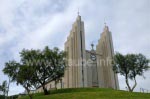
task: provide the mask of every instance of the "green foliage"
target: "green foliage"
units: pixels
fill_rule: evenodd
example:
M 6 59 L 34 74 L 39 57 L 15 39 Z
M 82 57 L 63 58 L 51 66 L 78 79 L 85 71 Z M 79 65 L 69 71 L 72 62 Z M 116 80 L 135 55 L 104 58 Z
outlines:
M 128 87 L 129 91 L 133 91 L 137 84 L 136 80 L 136 76 L 143 76 L 144 72 L 148 70 L 149 68 L 148 63 L 149 65 L 149 61 L 144 55 L 140 54 L 131 54 L 123 55 L 119 53 L 116 53 L 115 57 L 114 58 L 114 62 L 113 69 L 116 73 L 120 73 L 121 75 L 125 76 L 126 80 L 126 83 Z M 133 87 L 132 88 L 130 87 L 128 79 L 134 80 L 135 83 Z
M 31 80 L 32 75 L 31 77 L 32 73 L 33 75 L 33 69 L 21 63 L 17 63 L 17 62 L 13 60 L 14 61 L 10 61 L 6 63 L 5 64 L 5 68 L 3 70 L 4 74 L 8 75 L 12 83 L 13 82 L 17 82 L 15 83 L 22 85 L 27 91 L 29 95 L 30 90 L 33 85 L 33 80 Z
M 65 65 L 65 61 L 64 56 L 65 58 L 65 53 L 63 51 L 59 51 L 59 49 L 58 48 L 54 48 L 53 50 L 50 49 L 46 46 L 44 50 L 40 51 L 42 50 L 24 50 L 20 53 L 22 58 L 21 57 L 21 61 L 25 64 L 34 68 L 34 72 L 33 77 L 34 75 L 34 81 L 37 85 L 38 87 L 42 86 L 45 94 L 48 94 L 48 92 L 46 88 L 45 89 L 45 85 L 47 82 L 51 82 L 51 81 L 60 79 L 64 74 Z
M 21 61 L 18 63 L 15 61 L 10 61 L 5 64 L 5 68 L 3 70 L 4 74 L 8 75 L 11 79 L 12 82 L 16 81 L 17 83 L 21 85 L 26 89 L 30 97 L 31 98 L 32 98 L 30 94 L 29 94 L 31 89 L 31 88 L 35 87 L 36 88 L 42 86 L 45 94 L 48 94 L 48 92 L 46 88 L 45 89 L 45 84 L 48 82 L 55 81 L 53 80 L 58 80 L 64 75 L 64 71 L 66 66 L 65 65 L 65 52 L 59 50 L 58 48 L 50 49 L 46 46 L 44 50 L 36 50 L 30 49 L 32 50 L 27 50 L 23 49 L 22 52 L 20 52 Z
M 1 86 L 0 84 L 0 91 L 3 93 L 4 97 L 7 93 L 7 81 L 3 81 L 2 84 Z
M 15 81 L 16 81 L 17 76 L 19 69 L 20 64 L 13 60 L 13 61 L 6 62 L 5 64 L 5 68 L 3 70 L 4 74 L 8 75 L 9 79 L 10 77 L 12 82 Z
M 5 99 L 5 96 L 1 95 L 0 94 L 0 99 Z

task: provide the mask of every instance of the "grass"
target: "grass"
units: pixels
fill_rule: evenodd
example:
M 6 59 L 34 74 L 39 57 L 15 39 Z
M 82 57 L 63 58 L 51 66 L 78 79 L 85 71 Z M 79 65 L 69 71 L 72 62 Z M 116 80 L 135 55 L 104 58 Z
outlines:
M 38 93 L 33 95 L 33 99 L 150 99 L 150 93 L 144 93 L 132 92 L 134 93 L 123 91 L 119 91 L 111 89 L 95 88 L 70 88 L 68 89 L 62 89 L 51 91 L 51 94 L 49 95 L 43 95 L 43 93 Z M 18 99 L 29 99 L 28 95 L 20 98 Z
M 5 97 L 2 95 L 0 95 L 0 99 L 4 99 Z

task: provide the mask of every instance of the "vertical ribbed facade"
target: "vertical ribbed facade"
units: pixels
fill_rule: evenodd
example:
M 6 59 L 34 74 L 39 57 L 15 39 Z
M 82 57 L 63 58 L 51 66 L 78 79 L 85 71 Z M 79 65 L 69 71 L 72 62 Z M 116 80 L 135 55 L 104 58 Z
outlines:
M 67 88 L 73 88 L 87 86 L 86 83 L 88 82 L 86 82 L 87 80 L 85 76 L 87 76 L 86 71 L 85 69 L 84 71 L 85 65 L 86 64 L 82 61 L 84 61 L 86 57 L 85 50 L 85 39 L 84 26 L 84 22 L 82 22 L 81 18 L 82 17 L 78 15 L 78 16 L 76 20 L 72 26 L 72 30 L 70 31 L 70 35 L 68 37 L 66 42 L 65 43 L 65 50 L 67 53 L 67 60 L 68 66 L 65 72 L 64 82 L 64 86 Z
M 112 67 L 112 61 L 114 53 L 113 43 L 111 33 L 108 28 L 108 26 L 105 26 L 103 33 L 102 32 L 99 42 L 98 40 L 98 45 L 96 46 L 96 50 L 91 50 L 94 52 L 91 52 L 96 54 L 97 59 L 94 61 L 91 60 L 91 54 L 89 53 L 90 51 L 85 50 L 85 38 L 84 23 L 81 19 L 81 15 L 80 17 L 79 14 L 75 22 L 73 23 L 72 28 L 66 42 L 65 43 L 65 50 L 67 53 L 67 62 L 68 66 L 65 72 L 65 75 L 63 79 L 64 81 L 64 87 L 67 88 L 87 87 L 99 87 L 108 88 L 119 89 L 119 86 L 117 74 L 114 73 Z
M 117 74 L 114 73 L 112 65 L 113 55 L 114 57 L 114 51 L 112 37 L 111 32 L 109 30 L 108 26 L 105 26 L 102 35 L 101 33 L 101 37 L 96 48 L 96 53 L 100 54 L 97 57 L 98 73 L 99 83 L 100 81 L 99 86 L 99 87 L 110 88 L 119 89 L 119 86 Z
M 65 71 L 64 77 L 62 79 L 62 83 L 57 84 L 57 88 L 61 88 L 61 84 L 63 88 L 70 88 L 89 87 L 93 87 L 108 88 L 119 89 L 119 85 L 118 78 L 117 74 L 114 73 L 112 67 L 112 62 L 114 54 L 114 51 L 112 37 L 111 33 L 109 30 L 108 26 L 105 26 L 103 31 L 101 34 L 100 38 L 96 47 L 96 50 L 93 49 L 89 51 L 85 49 L 85 38 L 84 23 L 81 19 L 81 17 L 82 16 L 78 15 L 75 22 L 73 23 L 72 28 L 67 39 L 67 40 L 64 45 L 64 50 L 66 51 L 67 55 L 66 59 L 67 67 Z M 53 82 L 49 82 L 51 83 L 47 83 L 46 85 L 48 89 L 55 88 L 55 83 Z M 91 54 L 96 55 L 96 59 L 94 60 L 91 59 Z M 41 92 L 42 91 L 42 87 L 41 87 L 36 90 L 37 92 Z

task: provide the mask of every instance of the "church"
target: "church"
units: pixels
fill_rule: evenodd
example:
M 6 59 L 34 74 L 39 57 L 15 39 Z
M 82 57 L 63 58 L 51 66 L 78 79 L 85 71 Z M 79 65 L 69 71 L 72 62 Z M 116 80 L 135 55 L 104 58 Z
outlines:
M 100 40 L 99 38 L 98 43 L 96 46 L 96 49 L 93 48 L 94 44 L 91 44 L 92 47 L 91 50 L 86 50 L 85 43 L 85 36 L 84 23 L 82 20 L 80 15 L 78 13 L 78 15 L 75 22 L 73 23 L 72 28 L 68 37 L 64 45 L 64 49 L 67 53 L 67 68 L 66 68 L 64 76 L 58 84 L 57 82 L 57 88 L 74 88 L 87 87 L 91 87 L 108 88 L 119 89 L 119 86 L 118 77 L 116 73 L 114 73 L 112 66 L 112 59 L 113 61 L 114 51 L 113 44 L 111 32 L 109 30 L 108 26 L 105 25 L 103 31 L 100 36 Z M 51 82 L 46 84 L 46 88 L 49 90 L 54 88 L 54 82 Z M 39 88 L 35 91 L 37 92 L 41 92 L 43 88 Z

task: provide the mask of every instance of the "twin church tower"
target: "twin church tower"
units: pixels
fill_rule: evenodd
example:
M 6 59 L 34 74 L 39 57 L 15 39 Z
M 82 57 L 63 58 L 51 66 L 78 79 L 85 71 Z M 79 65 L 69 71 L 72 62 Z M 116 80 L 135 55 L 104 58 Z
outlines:
M 119 89 L 119 86 L 117 74 L 114 73 L 112 67 L 112 61 L 114 54 L 113 44 L 112 39 L 111 33 L 109 30 L 108 26 L 105 25 L 103 32 L 101 35 L 95 50 L 94 51 L 93 46 L 95 45 L 91 44 L 92 48 L 91 50 L 86 50 L 85 47 L 85 38 L 84 23 L 81 19 L 81 17 L 82 16 L 78 15 L 76 21 L 73 23 L 72 28 L 66 42 L 65 43 L 65 50 L 67 53 L 67 68 L 66 68 L 64 76 L 62 80 L 63 86 L 65 88 L 69 88 L 88 87 L 93 87 L 108 88 Z
M 113 71 L 112 65 L 112 61 L 114 54 L 113 44 L 112 39 L 111 33 L 109 30 L 108 26 L 105 25 L 104 29 L 101 35 L 95 50 L 94 50 L 93 46 L 95 45 L 91 44 L 92 48 L 91 50 L 86 50 L 85 47 L 85 38 L 84 23 L 81 19 L 81 17 L 82 16 L 78 15 L 76 21 L 73 23 L 72 28 L 66 42 L 65 43 L 65 49 L 64 49 L 67 53 L 67 58 L 66 56 L 67 62 L 66 60 L 67 66 L 67 67 L 65 71 L 64 78 L 63 76 L 59 83 L 57 83 L 57 88 L 74 88 L 87 87 L 91 87 L 108 88 L 119 89 L 119 84 L 117 74 L 116 75 Z M 48 90 L 55 88 L 55 83 L 54 81 L 52 82 L 47 82 L 46 85 L 45 85 Z M 43 91 L 42 87 L 40 87 L 36 89 L 36 92 L 41 92 Z

